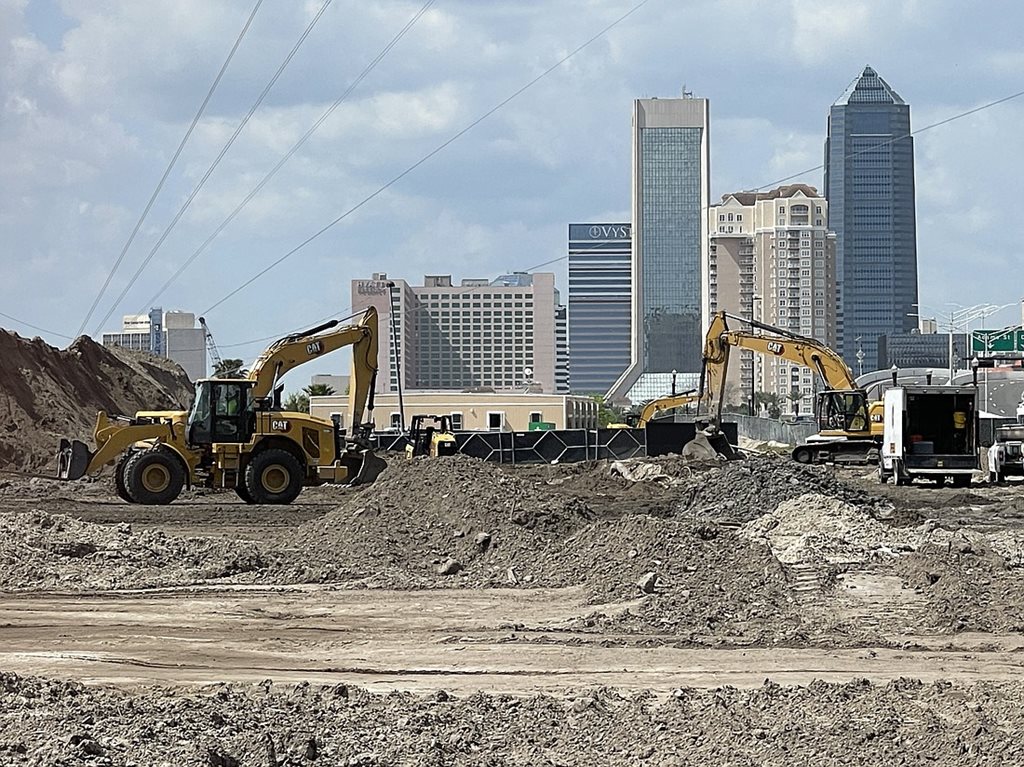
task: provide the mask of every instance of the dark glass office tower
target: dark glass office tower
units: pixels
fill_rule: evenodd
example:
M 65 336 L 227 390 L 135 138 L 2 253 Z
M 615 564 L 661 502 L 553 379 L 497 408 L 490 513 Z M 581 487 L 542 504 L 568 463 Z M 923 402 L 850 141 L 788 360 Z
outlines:
M 825 154 L 825 190 L 828 203 L 829 228 L 836 232 L 836 256 L 838 303 L 837 333 L 841 351 L 848 364 L 856 371 L 858 350 L 869 365 L 877 358 L 878 337 L 888 333 L 908 332 L 917 326 L 918 297 L 913 139 L 910 135 L 910 107 L 871 67 L 867 67 L 830 109 Z

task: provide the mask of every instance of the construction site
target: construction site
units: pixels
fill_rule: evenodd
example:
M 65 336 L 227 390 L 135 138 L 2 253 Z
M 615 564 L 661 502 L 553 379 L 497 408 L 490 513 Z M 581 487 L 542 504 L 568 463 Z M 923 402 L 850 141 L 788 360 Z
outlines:
M 979 474 L 970 488 L 880 484 L 873 466 L 817 466 L 748 446 L 741 461 L 671 455 L 648 459 L 508 466 L 466 457 L 389 453 L 375 482 L 307 486 L 290 505 L 249 503 L 232 491 L 190 484 L 170 504 L 125 503 L 109 467 L 68 483 L 53 480 L 54 446 L 61 436 L 88 440 L 98 409 L 114 414 L 190 407 L 191 383 L 173 363 L 80 339 L 65 350 L 0 331 L 0 458 L 5 471 L 0 477 L 0 763 L 13 765 L 594 764 L 1006 764 L 1020 753 L 1024 611 L 1024 496 L 1018 483 L 988 485 Z

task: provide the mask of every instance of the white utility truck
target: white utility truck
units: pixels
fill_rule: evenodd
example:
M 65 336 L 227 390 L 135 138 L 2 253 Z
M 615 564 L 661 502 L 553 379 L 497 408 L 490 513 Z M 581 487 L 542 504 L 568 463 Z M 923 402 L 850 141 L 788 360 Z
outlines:
M 926 386 L 906 385 L 890 388 L 884 394 L 883 435 L 878 475 L 880 482 L 886 483 L 891 476 L 897 484 L 908 484 L 916 478 L 930 479 L 942 486 L 948 479 L 954 486 L 963 487 L 970 485 L 973 472 L 979 469 L 977 392 L 976 386 Z

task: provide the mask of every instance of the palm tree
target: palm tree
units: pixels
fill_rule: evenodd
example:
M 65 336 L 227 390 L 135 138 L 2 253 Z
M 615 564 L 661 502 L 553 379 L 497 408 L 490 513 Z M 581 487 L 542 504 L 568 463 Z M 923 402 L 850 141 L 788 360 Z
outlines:
M 334 388 L 327 384 L 320 383 L 316 384 L 311 384 L 302 390 L 308 397 L 317 396 L 330 396 L 336 393 Z
M 309 412 L 309 396 L 301 392 L 293 392 L 285 398 L 283 405 L 283 409 L 292 412 Z
M 243 360 L 239 359 L 223 359 L 216 363 L 214 367 L 213 378 L 242 378 L 246 376 L 247 372 L 243 367 Z

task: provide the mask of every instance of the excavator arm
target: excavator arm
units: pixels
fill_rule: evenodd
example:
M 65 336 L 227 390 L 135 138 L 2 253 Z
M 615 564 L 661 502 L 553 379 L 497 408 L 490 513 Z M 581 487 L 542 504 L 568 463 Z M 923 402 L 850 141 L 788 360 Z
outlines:
M 652 400 L 644 405 L 640 412 L 636 427 L 644 428 L 658 413 L 691 404 L 700 400 L 700 395 L 693 391 L 682 394 L 666 396 Z
M 247 377 L 254 382 L 252 395 L 255 400 L 271 397 L 279 380 L 292 369 L 350 344 L 354 348 L 350 387 L 351 423 L 354 435 L 365 430 L 368 424 L 363 424 L 364 411 L 372 411 L 377 367 L 378 343 L 378 315 L 375 307 L 368 307 L 356 324 L 342 325 L 339 320 L 333 320 L 303 332 L 284 337 L 270 345 L 255 362 Z

